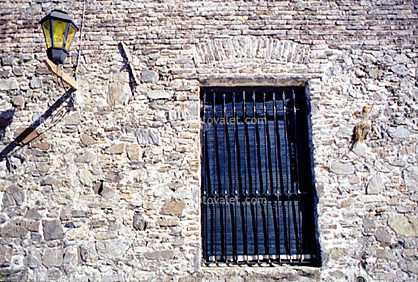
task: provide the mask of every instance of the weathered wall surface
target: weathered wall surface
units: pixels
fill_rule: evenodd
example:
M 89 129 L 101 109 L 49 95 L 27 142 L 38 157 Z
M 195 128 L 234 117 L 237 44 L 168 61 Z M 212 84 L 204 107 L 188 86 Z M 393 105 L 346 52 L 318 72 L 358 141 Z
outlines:
M 0 1 L 0 151 L 0 280 L 125 281 L 215 279 L 268 280 L 285 278 L 289 280 L 355 280 L 360 276 L 369 281 L 377 280 L 410 281 L 418 279 L 418 251 L 417 244 L 418 158 L 417 11 L 414 1 L 160 1 Z M 199 86 L 206 83 L 232 85 L 252 84 L 295 85 L 306 83 L 310 95 L 315 183 L 318 196 L 317 212 L 319 241 L 322 254 L 322 268 L 310 268 L 281 266 L 268 268 L 200 267 L 200 155 Z M 42 61 L 46 58 L 44 40 L 37 21 L 54 8 L 66 10 L 83 30 L 77 35 L 64 69 L 76 78 L 81 88 L 67 99 L 66 91 L 47 70 Z M 119 42 L 124 42 L 131 53 L 139 84 L 135 86 Z M 361 128 L 369 134 L 353 146 L 352 139 L 354 128 Z M 29 136 L 20 135 L 32 125 Z

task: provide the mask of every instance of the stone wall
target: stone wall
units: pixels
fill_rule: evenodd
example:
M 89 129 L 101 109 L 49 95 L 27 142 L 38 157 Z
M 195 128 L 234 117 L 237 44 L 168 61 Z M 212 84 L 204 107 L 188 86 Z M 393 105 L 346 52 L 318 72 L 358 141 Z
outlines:
M 418 96 L 416 51 L 418 7 L 414 1 L 169 1 L 61 1 L 0 1 L 0 151 L 0 280 L 126 281 L 197 280 L 355 280 L 362 277 L 369 281 L 402 281 L 418 279 L 417 217 L 418 185 Z M 315 184 L 318 197 L 317 220 L 322 262 L 321 268 L 280 266 L 276 267 L 203 267 L 201 263 L 200 206 L 200 149 L 199 88 L 203 85 L 306 85 L 310 98 Z M 63 87 L 44 65 L 45 45 L 38 21 L 54 8 L 66 9 L 80 28 L 63 69 L 77 78 L 80 88 L 74 93 Z M 121 41 L 132 56 L 130 71 Z

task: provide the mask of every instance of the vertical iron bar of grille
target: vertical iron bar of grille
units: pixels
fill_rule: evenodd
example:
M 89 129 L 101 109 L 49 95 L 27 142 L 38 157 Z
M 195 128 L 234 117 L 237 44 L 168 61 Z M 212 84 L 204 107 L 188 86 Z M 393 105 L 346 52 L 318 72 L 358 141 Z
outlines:
M 211 223 L 210 227 L 211 227 L 210 233 L 211 237 L 211 253 L 210 253 L 215 259 L 216 261 L 216 247 L 217 249 L 216 242 L 216 212 L 215 207 L 213 202 L 212 200 L 211 204 L 208 204 L 211 212 Z M 209 170 L 208 177 L 208 178 L 210 182 L 211 180 L 211 175 L 213 175 L 213 186 L 211 182 L 211 184 L 209 187 L 210 191 L 209 195 L 213 200 L 213 193 L 217 194 L 216 193 L 216 167 L 215 158 L 212 167 L 213 168 L 209 167 L 209 154 L 207 154 L 208 170 Z M 212 117 L 213 115 L 213 107 L 212 109 Z M 212 123 L 212 128 L 214 128 L 214 126 Z M 214 136 L 214 131 L 213 134 Z
M 283 134 L 284 132 L 285 152 L 286 160 L 285 164 L 286 170 L 286 197 L 285 201 L 287 202 L 287 210 L 286 208 L 286 204 L 284 201 L 283 204 L 284 223 L 285 229 L 285 242 L 287 249 L 287 255 L 291 256 L 291 245 L 290 222 L 290 195 L 289 186 L 291 169 L 289 167 L 289 161 L 288 152 L 290 152 L 288 146 L 288 142 L 287 137 L 288 139 L 287 127 L 286 97 L 285 90 L 282 94 L 283 102 L 284 127 Z
M 281 191 L 277 190 L 278 197 L 280 193 L 281 194 L 284 194 L 284 187 L 283 166 L 281 158 L 281 149 L 282 147 L 280 137 L 280 132 L 278 124 L 277 113 L 278 110 L 276 100 L 275 93 L 273 93 L 274 107 L 274 120 L 276 144 L 276 148 L 275 148 L 277 153 L 276 156 L 278 164 L 278 168 L 277 168 L 279 179 L 276 180 L 279 181 L 280 179 L 280 190 Z M 276 173 L 276 177 L 277 179 L 277 175 Z
M 224 202 L 225 222 L 225 226 L 224 231 L 225 235 L 225 261 L 228 262 L 228 247 L 227 243 L 228 239 L 228 222 L 231 227 L 232 225 L 233 217 L 228 215 L 227 209 L 228 203 L 228 194 L 231 194 L 232 190 L 232 185 L 231 156 L 230 143 L 229 139 L 228 130 L 226 102 L 226 95 L 227 94 L 223 93 L 223 105 L 224 127 L 224 151 L 226 151 L 227 159 L 227 163 L 224 163 L 224 181 L 226 187 L 227 175 L 228 173 L 229 191 L 224 188 L 224 195 L 225 199 Z
M 294 90 L 292 91 L 293 101 L 293 106 L 294 116 L 293 114 L 294 122 L 293 127 L 295 132 L 294 136 L 295 142 L 294 140 L 295 152 L 295 160 L 296 178 L 297 176 L 296 183 L 296 190 L 298 202 L 297 209 L 297 216 L 295 216 L 296 228 L 295 232 L 297 235 L 296 234 L 297 248 L 297 254 L 301 255 L 301 235 L 302 237 L 301 230 L 302 221 L 301 223 L 300 202 L 301 202 L 300 185 L 300 177 L 299 173 L 298 154 L 298 138 L 297 129 L 298 131 L 297 122 L 297 117 L 296 98 Z M 299 258 L 301 261 L 301 256 Z
M 216 208 L 217 202 L 216 204 L 217 193 L 221 186 L 220 184 L 219 159 L 218 153 L 217 138 L 217 132 L 216 119 L 217 121 L 216 112 L 216 102 L 215 91 L 213 94 L 213 115 L 214 137 L 214 148 L 215 154 L 214 167 L 216 171 L 214 176 L 216 180 L 214 181 L 214 185 L 218 184 L 217 185 L 214 190 L 214 199 L 213 203 L 214 209 L 214 221 L 215 219 L 214 225 L 215 223 L 214 230 L 214 236 L 215 246 L 214 251 L 215 263 L 217 263 L 217 234 L 218 232 L 217 227 L 218 221 L 221 221 L 221 218 L 217 220 L 216 219 L 216 215 L 217 213 Z
M 239 196 L 244 195 L 244 193 L 247 189 L 246 170 L 245 162 L 243 167 L 244 171 L 244 181 L 242 181 L 241 170 L 241 153 L 239 149 L 238 151 L 239 145 L 239 134 L 237 118 L 236 111 L 236 105 L 234 99 L 234 110 L 235 108 L 234 116 L 236 139 L 235 143 L 236 145 L 236 153 L 238 158 L 237 161 L 238 173 L 237 171 L 238 176 L 239 188 Z M 241 246 L 245 255 L 247 250 L 245 246 L 247 240 L 246 235 L 246 221 L 244 216 L 245 208 L 240 200 L 238 204 L 240 210 L 241 224 L 241 228 L 240 232 L 242 237 Z M 245 142 L 243 142 L 244 150 L 245 154 Z M 238 248 L 238 241 L 237 243 L 237 250 Z M 245 161 L 245 155 L 244 157 L 244 163 Z M 237 237 L 238 235 L 238 229 L 237 231 Z M 238 261 L 238 254 L 237 259 Z
M 294 149 L 295 153 L 294 155 L 295 161 L 294 165 L 295 167 L 296 181 L 294 181 L 296 186 L 294 189 L 294 193 L 298 194 L 297 195 L 297 210 L 295 207 L 294 203 L 296 200 L 292 201 L 292 206 L 294 215 L 294 219 L 293 219 L 295 231 L 296 246 L 296 250 L 297 254 L 301 254 L 300 253 L 299 226 L 301 222 L 300 221 L 299 205 L 300 201 L 299 184 L 299 178 L 298 157 L 298 153 L 297 146 L 298 138 L 296 124 L 296 100 L 295 91 L 292 91 L 293 107 L 293 120 L 294 140 Z
M 246 94 L 244 90 L 243 92 L 243 113 L 244 131 L 244 135 L 245 143 L 244 141 L 245 158 L 246 164 L 244 164 L 244 167 L 246 175 L 248 175 L 248 187 L 246 183 L 246 189 L 244 199 L 248 199 L 247 198 L 249 194 L 249 191 L 252 191 L 252 182 L 250 166 L 250 154 L 248 135 L 248 131 L 246 121 L 246 108 L 245 104 L 246 102 L 246 98 L 245 100 Z M 245 219 L 245 225 L 244 240 L 245 238 L 244 251 L 247 265 L 249 263 L 248 258 L 248 217 L 248 208 L 247 203 L 248 202 L 244 201 Z
M 269 206 L 267 201 L 271 198 L 269 196 L 269 192 L 273 184 L 272 181 L 271 161 L 270 142 L 269 136 L 267 111 L 266 102 L 266 94 L 263 90 L 263 98 L 264 120 L 264 129 L 265 151 L 265 159 L 264 157 L 265 165 L 266 186 L 265 191 L 264 198 L 267 199 L 266 203 L 263 202 L 263 207 L 265 210 L 266 216 L 264 221 L 265 228 L 264 232 L 265 244 L 265 252 L 268 257 L 268 262 L 271 263 L 270 254 L 270 243 L 269 245 L 270 237 L 270 229 Z
M 206 170 L 207 170 L 206 162 L 207 142 L 206 132 L 207 128 L 206 123 L 206 92 L 203 93 L 203 115 L 202 134 L 201 138 L 203 138 L 204 147 L 202 151 L 202 163 L 203 167 L 202 172 L 202 186 L 203 194 L 201 207 L 202 213 L 202 220 L 203 224 L 202 229 L 202 234 L 204 234 L 203 245 L 202 247 L 205 260 L 206 260 L 207 262 L 208 258 L 207 239 L 208 241 L 207 232 L 207 183 L 207 179 L 208 179 Z
M 251 170 L 251 151 L 249 138 L 248 127 L 246 120 L 246 110 L 245 95 L 245 91 L 244 93 L 244 100 L 243 104 L 244 108 L 244 127 L 246 143 L 246 148 L 247 152 L 246 153 L 247 164 L 247 168 L 249 187 L 249 194 L 252 194 L 253 192 L 253 186 Z
M 226 231 L 227 229 L 228 219 L 226 211 L 226 204 L 227 188 L 228 190 L 227 183 L 227 173 L 226 169 L 228 165 L 227 160 L 229 159 L 226 157 L 228 154 L 226 146 L 227 142 L 225 123 L 225 91 L 222 96 L 222 109 L 221 116 L 224 118 L 223 123 L 223 152 L 222 163 L 224 167 L 221 169 L 223 173 L 223 180 L 222 195 L 220 192 L 220 199 L 219 204 L 223 214 L 222 221 L 224 225 L 224 229 L 223 230 L 222 235 L 224 239 L 222 243 L 223 249 L 222 255 L 225 256 L 223 260 L 227 263 L 228 258 L 227 257 L 227 236 Z M 225 197 L 223 201 L 221 200 L 223 195 Z
M 235 180 L 234 189 L 235 187 L 234 195 L 235 197 L 233 210 L 234 212 L 234 220 L 235 226 L 234 224 L 233 239 L 233 257 L 235 262 L 238 263 L 238 253 L 237 222 L 238 221 L 237 214 L 237 200 L 239 195 L 237 190 L 242 191 L 242 188 L 240 178 L 240 157 L 238 153 L 238 133 L 236 115 L 235 92 L 233 92 L 232 101 L 234 124 L 234 152 L 235 156 L 234 161 L 234 182 Z
M 218 128 L 217 126 L 215 132 L 216 138 L 216 145 L 217 143 L 216 150 L 216 154 L 218 158 L 217 160 L 218 176 L 218 196 L 217 201 L 215 201 L 219 209 L 219 213 L 220 221 L 219 219 L 220 229 L 220 234 L 221 240 L 220 245 L 221 249 L 220 256 L 221 260 L 223 260 L 226 250 L 225 249 L 225 226 L 226 222 L 225 221 L 225 217 L 221 199 L 223 194 L 223 190 L 225 190 L 225 170 L 223 170 L 224 174 L 224 179 L 222 179 L 221 172 L 221 165 L 220 154 L 222 154 L 222 163 L 226 162 L 224 157 L 225 151 L 222 152 L 220 148 L 219 147 L 218 132 Z M 217 124 L 217 118 L 214 123 Z M 222 110 L 221 112 L 221 117 L 222 115 Z
M 257 198 L 261 185 L 260 180 L 258 186 L 257 183 L 257 166 L 258 168 L 258 175 L 260 176 L 261 171 L 260 170 L 259 162 L 261 157 L 259 153 L 258 130 L 258 126 L 256 108 L 256 102 L 255 91 L 253 91 L 253 106 L 255 126 L 254 127 L 254 142 L 255 158 L 254 169 L 255 173 L 254 177 L 255 181 L 255 195 L 256 199 L 255 204 L 255 212 L 254 210 L 255 215 L 254 219 L 255 225 L 255 230 L 253 230 L 254 238 L 254 254 L 256 255 L 257 259 L 257 264 L 259 261 L 258 228 L 258 207 Z M 252 202 L 251 206 L 254 207 L 254 205 Z
M 275 92 L 273 92 L 273 107 L 274 115 L 275 141 L 276 163 L 275 161 L 276 167 L 276 185 L 281 185 L 273 191 L 277 196 L 277 212 L 278 213 L 274 212 L 275 225 L 276 231 L 276 250 L 279 257 L 279 263 L 281 263 L 281 252 L 280 231 L 281 233 L 280 224 L 280 220 L 277 221 L 277 217 L 280 219 L 280 212 L 279 205 L 280 193 L 282 193 L 284 185 L 283 184 L 282 166 L 281 159 L 281 152 L 280 154 L 281 145 L 279 133 L 277 116 L 276 99 Z M 273 203 L 272 205 L 274 208 L 275 206 Z

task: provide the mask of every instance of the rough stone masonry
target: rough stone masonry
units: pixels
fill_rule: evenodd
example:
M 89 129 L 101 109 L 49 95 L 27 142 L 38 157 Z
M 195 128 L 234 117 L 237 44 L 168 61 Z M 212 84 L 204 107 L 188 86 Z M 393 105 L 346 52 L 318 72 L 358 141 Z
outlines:
M 418 141 L 418 96 L 417 71 L 418 7 L 416 1 L 383 0 L 293 1 L 125 1 L 67 1 L 18 1 L 0 0 L 0 280 L 13 281 L 258 281 L 365 281 L 418 281 Z M 305 85 L 310 96 L 312 148 L 317 204 L 317 228 L 322 259 L 322 267 L 206 267 L 201 264 L 200 199 L 200 147 L 199 88 L 206 84 L 231 86 L 242 85 Z M 38 21 L 55 7 L 67 11 L 81 29 L 75 38 L 63 69 L 77 79 L 80 88 L 69 97 L 64 88 L 43 64 L 46 48 Z M 133 59 L 128 64 L 121 42 L 125 45 Z M 55 104 L 54 111 L 47 111 Z

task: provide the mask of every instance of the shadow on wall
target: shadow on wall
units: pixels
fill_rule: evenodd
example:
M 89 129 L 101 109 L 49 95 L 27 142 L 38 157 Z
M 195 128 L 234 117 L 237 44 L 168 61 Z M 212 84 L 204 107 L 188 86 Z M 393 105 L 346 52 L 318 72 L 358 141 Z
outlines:
M 71 88 L 72 89 L 67 90 L 65 94 L 56 101 L 50 108 L 28 127 L 22 132 L 0 152 L 0 161 L 7 160 L 7 166 L 10 171 L 13 166 L 11 164 L 11 157 L 20 149 L 29 144 L 34 140 L 38 138 L 39 134 L 34 134 L 34 131 L 47 119 L 66 101 L 70 98 L 75 90 Z M 4 131 L 11 123 L 13 119 L 14 110 L 10 110 L 0 114 L 0 141 L 4 136 Z M 16 147 L 19 147 L 16 151 Z
M 0 114 L 0 142 L 4 137 L 5 131 L 8 126 L 12 123 L 14 115 L 15 110 L 13 108 L 12 110 L 8 110 L 1 113 Z

